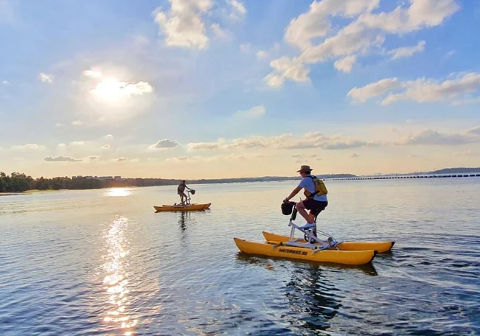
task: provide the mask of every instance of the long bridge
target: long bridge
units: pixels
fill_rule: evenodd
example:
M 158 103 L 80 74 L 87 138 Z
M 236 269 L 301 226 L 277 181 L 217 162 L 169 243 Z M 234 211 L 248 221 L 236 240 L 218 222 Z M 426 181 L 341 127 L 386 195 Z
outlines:
M 437 178 L 455 178 L 476 177 L 480 177 L 480 173 L 458 173 L 454 174 L 412 174 L 404 175 L 400 174 L 390 175 L 381 175 L 363 176 L 328 178 L 326 179 L 335 180 L 376 180 L 399 179 L 414 179 Z

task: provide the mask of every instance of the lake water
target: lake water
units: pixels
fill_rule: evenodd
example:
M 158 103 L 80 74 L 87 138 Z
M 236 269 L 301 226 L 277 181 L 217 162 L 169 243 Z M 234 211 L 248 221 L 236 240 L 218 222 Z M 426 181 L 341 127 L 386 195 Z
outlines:
M 195 185 L 195 202 L 212 202 L 211 211 L 191 213 L 154 213 L 152 206 L 176 202 L 176 186 L 76 191 L 45 192 L 0 197 L 0 335 L 218 335 L 479 335 L 480 329 L 480 178 L 354 181 L 326 181 L 329 192 L 329 206 L 319 217 L 319 227 L 342 240 L 396 240 L 392 253 L 376 256 L 372 264 L 364 267 L 349 267 L 246 256 L 239 253 L 233 241 L 233 236 L 262 242 L 262 230 L 288 235 L 288 217 L 281 214 L 280 203 L 295 185 L 295 181 L 258 183 Z

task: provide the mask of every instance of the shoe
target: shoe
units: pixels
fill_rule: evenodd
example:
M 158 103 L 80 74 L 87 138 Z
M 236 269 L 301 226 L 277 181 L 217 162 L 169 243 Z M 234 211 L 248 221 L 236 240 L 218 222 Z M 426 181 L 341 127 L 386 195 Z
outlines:
M 312 224 L 307 223 L 307 224 L 301 227 L 301 228 L 305 230 L 310 229 L 316 226 L 315 223 L 310 223 Z

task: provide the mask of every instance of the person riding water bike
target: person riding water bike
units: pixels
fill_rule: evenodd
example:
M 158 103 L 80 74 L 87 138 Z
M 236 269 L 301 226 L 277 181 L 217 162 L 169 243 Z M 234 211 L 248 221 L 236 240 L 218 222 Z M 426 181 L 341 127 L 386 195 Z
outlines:
M 283 202 L 289 202 L 294 197 L 304 188 L 304 194 L 308 198 L 295 204 L 296 208 L 301 215 L 307 220 L 307 226 L 315 226 L 315 220 L 319 213 L 325 209 L 328 205 L 327 194 L 327 190 L 322 180 L 319 179 L 311 174 L 312 169 L 307 165 L 302 165 L 300 170 L 296 171 L 303 177 L 300 183 Z M 308 214 L 306 210 L 311 210 Z
M 186 181 L 184 180 L 182 180 L 178 186 L 177 191 L 177 192 L 180 197 L 182 206 L 183 204 L 184 206 L 187 199 L 188 199 L 186 194 L 185 193 L 185 189 L 186 189 L 190 191 L 193 190 L 186 186 Z

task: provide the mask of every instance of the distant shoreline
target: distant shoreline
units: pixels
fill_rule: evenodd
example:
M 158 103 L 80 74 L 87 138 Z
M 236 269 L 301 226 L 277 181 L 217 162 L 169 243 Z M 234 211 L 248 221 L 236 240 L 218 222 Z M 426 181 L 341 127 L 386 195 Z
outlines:
M 320 177 L 327 180 L 348 181 L 371 180 L 413 179 L 440 178 L 457 178 L 480 177 L 480 169 L 475 172 L 465 173 L 437 174 L 432 174 L 432 172 L 422 173 L 401 174 L 389 175 L 371 175 L 359 176 L 350 174 L 317 175 Z M 176 180 L 162 180 L 166 183 L 147 185 L 130 185 L 127 183 L 123 183 L 120 185 L 111 185 L 94 188 L 79 188 L 71 189 L 67 188 L 53 189 L 46 189 L 42 190 L 38 189 L 33 189 L 17 192 L 0 192 L 0 196 L 22 195 L 39 192 L 48 192 L 70 190 L 93 190 L 113 188 L 131 188 L 142 187 L 165 186 L 170 186 L 175 185 L 179 182 Z M 246 183 L 261 182 L 278 182 L 294 180 L 298 180 L 300 177 L 260 177 L 256 178 L 240 178 L 187 180 L 189 184 L 193 185 L 204 184 Z M 139 179 L 124 179 L 127 181 L 137 180 Z

